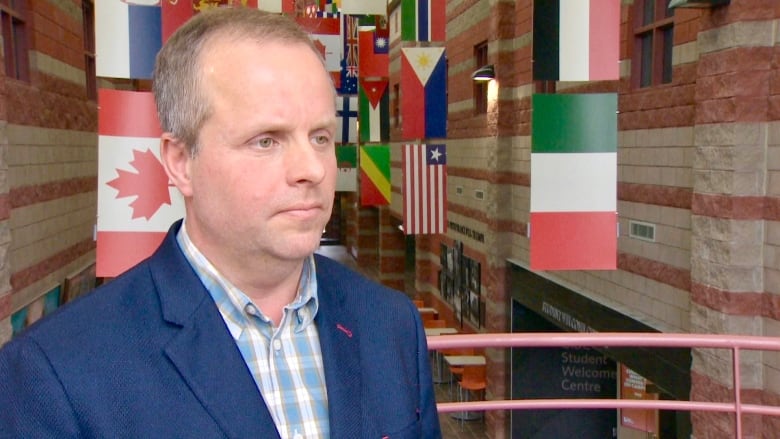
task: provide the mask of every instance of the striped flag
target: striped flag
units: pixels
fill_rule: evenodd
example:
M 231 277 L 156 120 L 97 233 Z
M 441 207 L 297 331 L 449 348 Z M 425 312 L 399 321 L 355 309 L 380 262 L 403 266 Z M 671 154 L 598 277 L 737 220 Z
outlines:
M 337 164 L 339 172 L 337 178 L 336 191 L 357 192 L 357 147 L 354 145 L 337 145 L 336 150 Z
M 337 88 L 340 81 L 342 53 L 343 47 L 341 32 L 341 18 L 330 18 L 304 17 L 300 16 L 295 18 L 296 22 L 309 33 L 316 46 L 318 47 L 325 61 L 326 70 L 330 73 L 333 80 Z
M 610 80 L 619 80 L 620 0 L 535 0 L 533 15 L 533 80 L 581 81 Z
M 162 240 L 171 224 L 184 215 L 183 199 L 177 189 L 171 185 L 159 159 L 159 138 L 161 134 L 152 93 L 100 89 L 98 96 L 98 207 L 97 230 L 97 277 L 115 277 L 151 254 Z
M 337 96 L 336 105 L 337 112 L 336 143 L 348 144 L 349 143 L 357 143 L 358 97 L 353 95 L 347 96 Z
M 362 15 L 387 15 L 387 0 L 341 0 L 341 13 L 345 14 Z
M 257 0 L 258 8 L 265 11 L 276 13 L 295 13 L 295 0 Z
M 447 201 L 446 186 L 447 179 L 446 164 L 446 146 L 442 144 L 405 144 L 403 152 L 403 226 L 405 234 L 436 234 L 445 233 L 447 229 L 446 212 Z
M 420 48 L 402 48 L 401 71 L 401 96 L 400 107 L 402 122 L 402 139 L 439 138 L 446 138 L 447 111 L 445 55 L 443 47 Z
M 388 81 L 387 77 L 379 79 L 360 79 L 359 108 L 359 119 L 360 142 L 381 142 L 389 140 L 389 104 Z
M 377 77 L 387 77 L 389 74 L 389 56 L 388 52 L 389 46 L 389 41 L 374 30 L 361 30 L 359 33 L 359 40 L 358 45 L 359 49 L 358 66 L 359 78 Z
M 616 209 L 617 191 L 617 94 L 535 94 L 532 99 L 531 199 L 530 204 L 530 267 L 535 270 L 562 270 L 615 269 L 617 256 L 617 213 Z
M 360 194 L 362 206 L 368 206 L 389 205 L 391 200 L 391 183 L 390 150 L 388 145 L 372 145 L 370 146 L 360 146 L 360 153 L 359 161 L 360 169 Z
M 445 41 L 446 15 L 446 0 L 401 0 L 401 36 L 403 41 L 417 41 L 440 42 Z
M 152 75 L 156 55 L 162 46 L 161 9 L 158 2 L 155 6 L 133 4 L 117 0 L 109 1 L 95 1 L 95 40 L 96 76 L 103 77 L 138 79 L 149 79 Z

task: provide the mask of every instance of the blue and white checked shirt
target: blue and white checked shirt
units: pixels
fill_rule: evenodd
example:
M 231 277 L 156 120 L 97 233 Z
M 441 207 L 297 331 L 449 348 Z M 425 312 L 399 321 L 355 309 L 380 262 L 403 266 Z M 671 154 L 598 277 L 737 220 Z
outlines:
M 218 271 L 193 244 L 187 234 L 183 224 L 176 238 L 184 254 L 211 295 L 248 366 L 283 439 L 314 438 L 329 438 L 328 405 L 325 378 L 317 328 L 313 321 L 318 309 L 317 287 L 314 258 L 310 257 L 305 261 L 296 299 L 284 308 L 282 320 L 277 328 L 246 295 L 221 275 Z

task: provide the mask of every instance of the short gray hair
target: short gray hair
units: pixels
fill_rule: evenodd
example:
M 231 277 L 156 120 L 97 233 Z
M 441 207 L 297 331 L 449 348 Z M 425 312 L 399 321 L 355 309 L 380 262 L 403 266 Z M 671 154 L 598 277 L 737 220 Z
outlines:
M 211 114 L 211 106 L 203 90 L 204 86 L 200 68 L 200 59 L 206 47 L 218 38 L 239 41 L 301 43 L 310 47 L 317 55 L 321 56 L 309 35 L 291 19 L 283 15 L 274 14 L 247 7 L 221 7 L 206 10 L 197 14 L 173 33 L 157 55 L 153 78 L 153 90 L 162 131 L 170 133 L 185 144 L 191 155 L 195 156 L 198 149 L 198 138 L 201 127 Z

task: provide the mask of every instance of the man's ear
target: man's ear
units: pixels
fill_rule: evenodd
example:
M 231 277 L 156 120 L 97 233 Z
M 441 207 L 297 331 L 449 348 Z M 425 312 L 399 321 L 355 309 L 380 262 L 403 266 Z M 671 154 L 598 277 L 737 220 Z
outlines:
M 190 152 L 185 143 L 175 137 L 170 133 L 162 133 L 160 144 L 160 155 L 162 163 L 172 184 L 177 187 L 184 197 L 188 197 L 192 194 L 190 166 L 192 158 Z

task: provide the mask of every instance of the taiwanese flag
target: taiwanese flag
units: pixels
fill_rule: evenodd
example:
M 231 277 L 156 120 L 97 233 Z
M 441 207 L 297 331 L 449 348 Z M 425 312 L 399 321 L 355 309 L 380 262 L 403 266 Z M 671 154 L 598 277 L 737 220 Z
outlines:
M 405 144 L 403 151 L 403 226 L 405 234 L 436 234 L 445 233 L 447 229 L 446 214 L 447 197 L 446 192 L 447 177 L 446 166 L 446 146 L 442 144 Z
M 374 145 L 372 146 L 360 146 L 360 153 L 359 161 L 360 169 L 360 189 L 361 205 L 366 206 L 389 205 L 391 200 L 391 185 L 390 178 L 391 174 L 390 159 L 390 150 L 388 145 Z
M 530 207 L 530 267 L 535 270 L 577 270 L 616 269 L 617 255 L 617 94 L 535 94 L 532 98 L 531 192 Z
M 446 0 L 401 0 L 401 37 L 403 41 L 423 41 L 432 42 L 436 41 L 441 42 L 445 41 L 446 19 Z
M 377 77 L 387 77 L 389 74 L 389 53 L 388 55 L 389 42 L 387 38 L 380 35 L 374 30 L 359 30 L 359 45 L 358 70 L 360 78 Z
M 402 139 L 439 138 L 446 138 L 447 109 L 445 55 L 443 47 L 431 47 L 427 48 L 418 47 L 414 48 L 402 48 L 401 67 L 401 99 Z
M 115 277 L 150 255 L 157 248 L 171 224 L 184 215 L 183 200 L 178 191 L 170 184 L 166 173 L 159 159 L 159 145 L 161 132 L 156 115 L 154 99 L 152 93 L 100 89 L 98 98 L 98 192 L 97 245 L 97 277 Z
M 619 80 L 620 5 L 620 0 L 535 0 L 533 15 L 533 79 L 538 80 L 580 81 Z
M 342 49 L 341 22 L 340 18 L 304 17 L 300 16 L 295 18 L 296 22 L 309 33 L 314 43 L 318 48 L 325 61 L 326 70 L 330 73 L 337 88 L 339 87 L 341 73 Z
M 106 0 L 95 2 L 95 41 L 96 75 L 102 77 L 137 79 L 149 79 L 152 75 L 156 55 L 162 46 L 161 9 L 158 1 L 133 1 Z
M 381 142 L 389 140 L 389 103 L 388 82 L 388 78 L 379 78 L 375 79 L 360 79 L 360 92 L 358 97 L 359 111 L 359 129 L 360 133 L 359 137 L 361 142 Z

